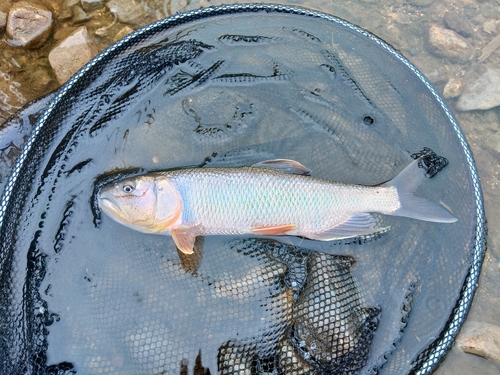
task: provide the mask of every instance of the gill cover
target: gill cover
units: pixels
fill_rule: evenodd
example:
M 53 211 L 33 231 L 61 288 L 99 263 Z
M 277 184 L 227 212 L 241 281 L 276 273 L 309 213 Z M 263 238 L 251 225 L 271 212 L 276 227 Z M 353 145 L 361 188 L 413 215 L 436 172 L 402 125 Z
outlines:
M 181 217 L 182 209 L 182 200 L 180 194 L 172 183 L 167 178 L 161 177 L 155 179 L 156 206 L 156 210 L 154 218 L 156 228 L 158 232 L 168 229 Z

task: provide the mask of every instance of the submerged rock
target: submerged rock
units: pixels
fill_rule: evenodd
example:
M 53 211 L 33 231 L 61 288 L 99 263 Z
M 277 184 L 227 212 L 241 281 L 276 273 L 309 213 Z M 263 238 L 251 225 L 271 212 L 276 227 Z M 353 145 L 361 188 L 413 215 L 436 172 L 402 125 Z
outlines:
M 460 348 L 467 353 L 476 355 L 500 364 L 500 326 L 495 325 L 482 322 L 469 322 L 465 328 L 464 332 L 459 334 L 457 342 Z
M 443 20 L 446 27 L 466 37 L 469 37 L 473 35 L 473 28 L 471 22 L 466 18 L 454 11 L 449 11 L 445 13 Z
M 500 69 L 489 68 L 476 79 L 465 85 L 463 92 L 457 102 L 457 109 L 462 111 L 475 110 L 486 110 L 500 105 Z
M 454 31 L 434 24 L 429 27 L 428 34 L 428 44 L 433 52 L 438 55 L 449 59 L 455 62 L 465 62 L 470 60 L 474 56 L 472 47 L 467 40 Z
M 443 90 L 443 97 L 446 99 L 455 98 L 459 96 L 462 92 L 463 88 L 463 83 L 461 79 L 451 78 L 446 84 Z
M 1 11 L 0 12 L 0 29 L 3 29 L 6 25 L 7 18 L 7 14 Z
M 111 0 L 106 3 L 107 8 L 117 17 L 120 22 L 132 25 L 133 26 L 143 26 L 155 19 L 148 17 L 150 15 L 143 5 L 140 2 L 132 0 Z
M 88 12 L 91 12 L 104 7 L 104 1 L 102 0 L 81 0 L 81 4 L 84 10 Z
M 37 4 L 31 4 L 21 0 L 13 5 L 9 12 L 7 23 L 7 32 L 9 39 L 9 43 L 16 46 L 20 46 L 32 48 L 37 48 L 43 44 L 50 34 L 52 23 L 52 14 L 49 10 L 42 6 Z
M 60 84 L 64 83 L 86 63 L 98 53 L 97 49 L 89 37 L 87 31 L 86 27 L 80 27 L 64 40 L 49 53 L 49 61 L 56 75 L 57 79 Z

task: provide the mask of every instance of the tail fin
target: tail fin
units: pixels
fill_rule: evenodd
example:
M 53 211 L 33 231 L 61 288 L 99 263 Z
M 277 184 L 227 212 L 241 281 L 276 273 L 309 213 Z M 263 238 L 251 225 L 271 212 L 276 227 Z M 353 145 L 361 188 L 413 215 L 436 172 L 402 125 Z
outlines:
M 434 222 L 451 223 L 457 221 L 457 218 L 453 217 L 445 208 L 425 199 L 416 197 L 412 194 L 418 186 L 420 186 L 424 178 L 424 173 L 418 166 L 418 159 L 411 163 L 393 179 L 382 185 L 385 187 L 394 187 L 397 189 L 401 206 L 399 209 L 391 213 L 385 213 L 389 215 L 407 217 L 427 221 Z

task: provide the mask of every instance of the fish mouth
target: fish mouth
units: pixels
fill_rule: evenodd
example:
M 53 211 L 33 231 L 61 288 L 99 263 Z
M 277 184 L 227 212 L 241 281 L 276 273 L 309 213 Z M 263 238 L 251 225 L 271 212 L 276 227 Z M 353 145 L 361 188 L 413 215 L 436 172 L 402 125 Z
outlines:
M 106 194 L 100 194 L 98 197 L 99 206 L 106 214 L 112 218 L 117 219 L 123 220 L 123 213 L 118 203 L 114 198 Z

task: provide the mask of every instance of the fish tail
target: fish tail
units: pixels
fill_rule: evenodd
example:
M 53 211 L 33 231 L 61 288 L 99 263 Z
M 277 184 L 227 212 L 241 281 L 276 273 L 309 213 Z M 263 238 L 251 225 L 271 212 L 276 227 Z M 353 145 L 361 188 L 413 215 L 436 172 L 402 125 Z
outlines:
M 419 185 L 420 186 L 424 179 L 424 174 L 422 170 L 418 165 L 419 158 L 411 163 L 393 179 L 382 185 L 385 187 L 393 187 L 397 189 L 400 203 L 400 208 L 395 211 L 385 214 L 397 216 L 407 217 L 432 222 L 451 223 L 458 220 L 448 212 L 445 208 L 426 199 L 415 197 L 413 193 Z

